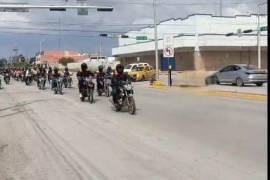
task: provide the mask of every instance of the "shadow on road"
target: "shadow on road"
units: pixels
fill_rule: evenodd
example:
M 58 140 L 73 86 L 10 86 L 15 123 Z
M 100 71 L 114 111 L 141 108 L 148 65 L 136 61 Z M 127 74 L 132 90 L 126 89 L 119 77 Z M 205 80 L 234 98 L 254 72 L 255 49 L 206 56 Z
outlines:
M 0 108 L 0 112 L 3 111 L 9 110 L 15 108 L 21 107 L 32 104 L 42 102 L 52 100 L 56 100 L 54 99 L 42 99 L 38 100 L 35 100 L 27 102 L 17 103 L 16 105 L 8 107 L 1 109 Z

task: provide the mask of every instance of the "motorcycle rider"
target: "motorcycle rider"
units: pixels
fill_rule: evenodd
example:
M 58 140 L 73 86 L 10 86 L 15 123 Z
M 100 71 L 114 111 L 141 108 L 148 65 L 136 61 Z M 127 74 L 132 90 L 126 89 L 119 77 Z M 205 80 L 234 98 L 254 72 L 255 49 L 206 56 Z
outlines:
M 26 84 L 28 80 L 29 80 L 30 83 L 33 79 L 32 80 L 33 76 L 33 72 L 30 66 L 26 71 L 26 76 L 25 74 L 26 78 Z M 28 78 L 29 78 L 29 79 L 28 79 Z
M 126 73 L 124 73 L 124 65 L 122 64 L 118 64 L 116 67 L 116 72 L 117 73 L 113 74 L 111 84 L 112 90 L 112 94 L 114 105 L 115 103 L 116 105 L 119 98 L 120 88 L 122 85 L 123 80 L 124 82 L 128 80 L 130 80 L 130 78 L 128 74 Z
M 86 78 L 92 76 L 93 78 L 94 74 L 92 72 L 88 70 L 88 67 L 86 63 L 82 63 L 81 66 L 81 71 L 78 71 L 77 74 L 78 82 L 79 94 L 80 92 L 80 97 L 82 97 L 82 91 L 84 80 L 83 78 Z
M 45 80 L 46 83 L 46 70 L 41 66 L 38 71 L 37 74 L 37 85 L 39 86 L 40 81 L 38 80 L 43 77 Z
M 64 72 L 64 77 L 68 77 L 72 75 L 72 73 L 70 73 L 68 67 L 65 67 Z
M 52 83 L 51 87 L 52 89 L 56 87 L 57 85 L 57 79 L 62 76 L 61 73 L 60 73 L 58 68 L 56 66 L 53 70 L 52 77 Z
M 49 67 L 48 71 L 47 75 L 48 73 L 48 79 L 49 83 L 51 83 L 52 77 L 52 72 L 53 74 L 52 69 L 52 67 Z
M 69 71 L 68 67 L 65 67 L 63 74 L 65 75 L 63 75 L 64 77 L 64 82 L 65 80 L 68 84 L 68 80 L 72 81 L 72 78 L 71 80 L 72 73 L 70 72 Z
M 5 68 L 5 70 L 3 72 L 4 77 L 4 81 L 7 82 L 7 81 L 5 80 L 10 79 L 11 73 L 11 72 L 10 68 Z
M 110 76 L 108 77 L 112 76 L 113 71 L 112 70 L 111 66 L 108 66 L 106 72 L 106 76 Z
M 103 71 L 103 67 L 101 64 L 98 68 L 98 71 L 96 77 L 97 87 L 98 91 L 99 89 L 103 89 L 105 87 L 103 86 L 104 84 L 105 73 Z M 101 82 L 102 81 L 104 82 Z

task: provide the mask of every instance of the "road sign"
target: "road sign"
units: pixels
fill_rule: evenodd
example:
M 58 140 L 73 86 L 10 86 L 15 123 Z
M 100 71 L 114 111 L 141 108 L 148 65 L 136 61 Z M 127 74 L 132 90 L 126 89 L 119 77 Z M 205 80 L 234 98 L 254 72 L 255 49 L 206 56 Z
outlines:
M 147 40 L 148 39 L 147 36 L 136 36 L 136 40 Z
M 77 14 L 80 15 L 88 15 L 88 9 L 84 8 L 81 8 L 77 10 Z
M 261 28 L 260 26 L 260 31 L 267 31 L 267 26 L 262 26 Z
M 173 35 L 166 34 L 165 36 L 164 34 L 163 41 L 163 57 L 174 57 L 174 39 Z

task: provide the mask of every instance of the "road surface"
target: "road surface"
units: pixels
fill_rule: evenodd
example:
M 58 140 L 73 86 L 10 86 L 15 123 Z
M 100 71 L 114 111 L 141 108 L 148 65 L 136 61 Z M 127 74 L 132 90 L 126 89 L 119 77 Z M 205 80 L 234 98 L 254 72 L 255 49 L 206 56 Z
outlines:
M 133 116 L 125 112 L 116 113 L 107 97 L 96 97 L 96 102 L 92 105 L 86 102 L 80 102 L 77 88 L 66 89 L 63 95 L 54 95 L 51 90 L 39 91 L 35 85 L 27 87 L 22 83 L 12 81 L 11 85 L 0 91 L 0 180 L 127 180 L 265 180 L 267 176 L 267 103 L 219 97 L 198 96 L 187 91 L 170 91 L 150 88 L 144 83 L 135 83 L 135 97 L 138 109 L 137 115 Z

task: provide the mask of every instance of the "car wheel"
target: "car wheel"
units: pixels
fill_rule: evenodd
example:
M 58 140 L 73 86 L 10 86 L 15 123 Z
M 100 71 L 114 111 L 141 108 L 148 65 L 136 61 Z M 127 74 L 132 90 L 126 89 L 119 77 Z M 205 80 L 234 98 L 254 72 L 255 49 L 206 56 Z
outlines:
M 240 87 L 244 85 L 243 80 L 241 78 L 237 78 L 236 81 L 236 85 Z
M 215 75 L 213 78 L 213 83 L 216 84 L 220 84 L 220 83 L 217 77 Z
M 263 83 L 256 83 L 256 86 L 260 86 L 259 87 L 263 85 Z
M 142 75 L 142 79 L 140 80 L 145 81 L 146 80 L 144 75 L 143 77 Z

